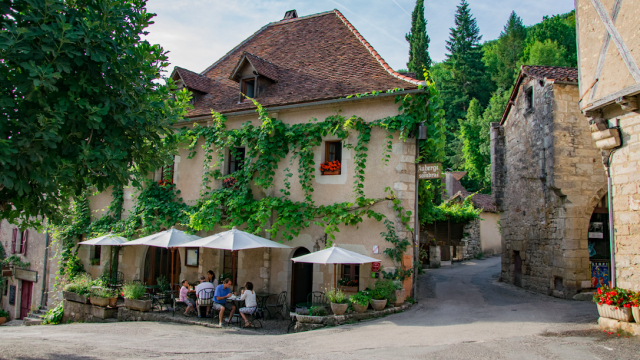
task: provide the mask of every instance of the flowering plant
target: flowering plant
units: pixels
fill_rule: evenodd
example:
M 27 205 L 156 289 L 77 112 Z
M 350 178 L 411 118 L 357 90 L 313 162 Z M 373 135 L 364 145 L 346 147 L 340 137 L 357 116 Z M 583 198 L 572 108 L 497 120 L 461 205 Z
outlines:
M 358 286 L 358 279 L 351 280 L 349 277 L 345 277 L 339 280 L 338 281 L 338 285 L 343 286 Z
M 640 292 L 635 292 L 630 295 L 630 303 L 632 307 L 640 307 Z
M 158 184 L 162 186 L 168 185 L 172 185 L 173 183 L 173 181 L 171 180 L 160 180 L 159 182 L 158 180 Z
M 234 177 L 229 177 L 223 180 L 223 187 L 228 188 L 235 186 L 238 180 Z
M 599 305 L 608 305 L 612 306 L 616 308 L 629 308 L 632 306 L 634 293 L 622 288 L 618 288 L 600 287 L 594 295 L 593 301 Z
M 341 169 L 341 165 L 340 161 L 336 160 L 335 161 L 325 162 L 321 164 L 320 169 L 320 170 L 324 172 L 327 171 L 336 171 Z

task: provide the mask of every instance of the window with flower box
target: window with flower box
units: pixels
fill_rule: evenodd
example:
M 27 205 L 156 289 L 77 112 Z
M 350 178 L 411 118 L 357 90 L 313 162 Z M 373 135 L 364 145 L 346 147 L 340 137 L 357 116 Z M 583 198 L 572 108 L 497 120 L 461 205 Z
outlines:
M 342 276 L 339 282 L 340 287 L 345 291 L 358 291 L 359 283 L 359 275 L 360 265 L 352 264 L 343 264 L 341 270 Z
M 342 141 L 325 141 L 325 161 L 321 165 L 320 169 L 323 175 L 341 175 L 342 159 Z

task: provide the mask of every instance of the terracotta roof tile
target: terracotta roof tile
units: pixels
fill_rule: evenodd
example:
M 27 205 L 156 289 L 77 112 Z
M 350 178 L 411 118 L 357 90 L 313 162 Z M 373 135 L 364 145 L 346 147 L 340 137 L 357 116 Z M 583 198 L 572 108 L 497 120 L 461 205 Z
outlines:
M 523 66 L 522 71 L 526 74 L 532 77 L 539 79 L 545 79 L 559 81 L 578 82 L 578 72 L 577 68 L 564 67 L 548 66 Z
M 451 172 L 452 176 L 457 180 L 459 181 L 460 180 L 469 173 L 465 171 L 461 171 L 459 172 Z
M 201 74 L 211 80 L 212 84 L 208 94 L 198 99 L 188 116 L 191 117 L 210 114 L 211 110 L 223 113 L 254 109 L 254 105 L 249 101 L 239 102 L 239 84 L 228 78 L 244 54 L 248 53 L 253 66 L 263 68 L 255 70 L 278 78 L 277 82 L 269 85 L 256 99 L 264 106 L 284 105 L 340 98 L 353 94 L 398 88 L 407 89 L 414 89 L 424 82 L 394 72 L 390 67 L 337 9 L 319 14 L 271 23 L 265 26 L 233 49 Z
M 454 195 L 450 198 L 449 202 L 450 201 L 456 198 L 464 199 L 468 197 L 468 196 L 472 196 L 471 201 L 476 209 L 481 209 L 487 212 L 497 212 L 497 207 L 491 195 L 483 194 L 474 194 L 467 191 L 462 185 L 460 181 L 468 172 L 451 172 L 454 178 L 452 186 L 452 191 Z
M 213 82 L 208 78 L 204 76 L 183 68 L 175 67 L 173 76 L 177 73 L 184 82 L 186 87 L 192 89 L 205 93 L 209 93 L 213 86 Z

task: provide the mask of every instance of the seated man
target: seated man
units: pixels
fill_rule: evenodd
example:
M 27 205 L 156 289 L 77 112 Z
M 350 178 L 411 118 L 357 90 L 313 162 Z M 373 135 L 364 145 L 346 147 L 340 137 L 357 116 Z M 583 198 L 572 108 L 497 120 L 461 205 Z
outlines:
M 201 283 L 196 287 L 195 292 L 197 297 L 197 301 L 196 303 L 197 307 L 198 317 L 201 318 L 201 312 L 200 307 L 204 305 L 207 309 L 205 317 L 209 317 L 211 306 L 213 306 L 213 299 L 211 295 L 214 291 L 214 287 L 212 283 L 205 282 L 205 277 L 201 275 L 200 279 Z
M 226 278 L 228 279 L 224 279 L 223 284 L 219 285 L 215 288 L 214 298 L 214 302 L 215 302 L 220 311 L 219 316 L 219 326 L 222 326 L 222 321 L 224 314 L 225 309 L 229 309 L 232 316 L 235 312 L 235 307 L 232 303 L 228 303 L 226 300 L 232 296 L 231 289 L 232 284 L 231 279 Z M 225 321 L 229 321 L 228 317 Z

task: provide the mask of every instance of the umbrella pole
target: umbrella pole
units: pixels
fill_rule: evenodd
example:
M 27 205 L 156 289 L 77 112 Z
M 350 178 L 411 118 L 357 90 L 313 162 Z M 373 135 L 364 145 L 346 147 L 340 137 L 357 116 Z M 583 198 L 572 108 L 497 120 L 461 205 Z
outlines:
M 235 290 L 235 285 L 236 287 L 235 280 L 235 263 L 234 252 L 232 249 L 231 253 L 232 263 L 232 282 L 233 286 L 232 287 L 232 291 Z
M 171 255 L 172 253 L 171 260 L 171 290 L 174 290 L 174 258 L 175 248 L 171 248 Z
M 112 269 L 113 271 L 113 246 L 111 246 L 110 249 L 110 267 L 107 281 L 109 282 L 107 283 L 111 283 L 113 274 Z
M 336 270 L 336 264 L 334 264 L 334 290 L 337 289 Z

